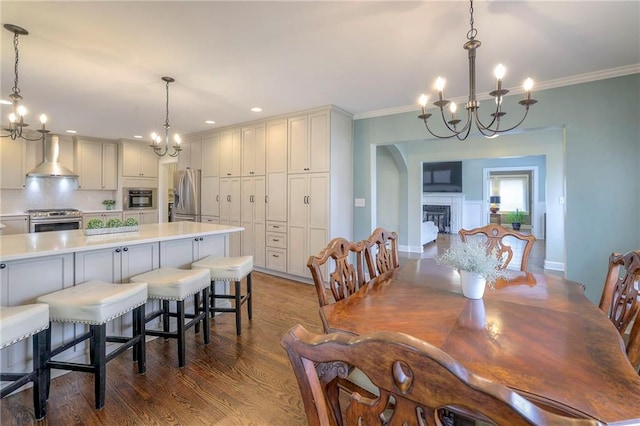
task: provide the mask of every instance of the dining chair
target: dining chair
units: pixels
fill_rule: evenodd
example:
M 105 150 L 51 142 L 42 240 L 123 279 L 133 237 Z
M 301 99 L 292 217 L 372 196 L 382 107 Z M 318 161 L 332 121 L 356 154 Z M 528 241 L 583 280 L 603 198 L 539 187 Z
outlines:
M 378 226 L 367 239 L 362 242 L 365 244 L 365 257 L 370 279 L 374 278 L 378 275 L 399 267 L 398 248 L 398 236 L 396 232 L 387 230 Z
M 599 307 L 609 318 L 619 332 L 626 340 L 626 353 L 631 363 L 637 370 L 640 366 L 640 323 L 638 314 L 640 311 L 639 292 L 640 268 L 640 249 L 622 254 L 613 252 L 609 258 L 609 266 L 600 302 Z M 633 325 L 628 335 L 625 334 L 633 321 Z
M 528 235 L 497 225 L 490 224 L 485 226 L 476 228 L 470 230 L 460 229 L 459 232 L 462 242 L 477 239 L 486 243 L 488 253 L 495 250 L 498 256 L 503 259 L 502 267 L 506 269 L 515 269 L 519 268 L 520 271 L 527 271 L 528 260 L 536 239 L 534 235 Z
M 569 418 L 542 409 L 507 387 L 490 381 L 471 372 L 446 353 L 424 341 L 403 333 L 379 332 L 358 336 L 352 336 L 341 333 L 321 335 L 311 333 L 300 325 L 296 325 L 282 337 L 281 343 L 288 355 L 299 385 L 308 422 L 310 426 L 325 425 L 442 424 L 439 414 L 441 408 L 449 406 L 461 406 L 476 413 L 483 421 L 500 425 L 599 425 L 598 420 Z M 322 382 L 329 378 L 341 375 L 348 366 L 355 366 L 366 374 L 378 389 L 378 396 L 366 397 L 355 391 L 347 397 L 336 410 L 331 404 Z
M 361 242 L 352 242 L 340 237 L 331 240 L 326 247 L 317 254 L 309 257 L 307 264 L 312 276 L 317 292 L 320 307 L 339 301 L 355 293 L 364 283 L 363 260 L 362 255 L 365 245 Z M 334 269 L 325 277 L 323 270 L 326 264 L 328 268 L 332 262 Z M 328 296 L 326 289 L 327 282 L 334 300 Z M 351 263 L 349 257 L 355 254 L 355 263 Z

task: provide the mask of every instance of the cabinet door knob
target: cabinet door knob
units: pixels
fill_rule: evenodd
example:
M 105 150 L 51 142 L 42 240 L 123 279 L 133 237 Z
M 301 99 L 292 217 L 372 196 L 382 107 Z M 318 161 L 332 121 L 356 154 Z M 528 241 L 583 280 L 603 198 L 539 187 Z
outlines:
M 199 241 L 203 241 L 203 237 L 201 237 L 200 236 Z
M 0 269 L 4 269 L 6 268 L 6 264 L 2 263 L 1 265 L 0 263 Z
M 123 250 L 125 252 L 129 251 L 128 250 L 128 247 L 124 247 Z
M 197 243 L 198 239 L 197 237 L 193 239 L 195 240 L 193 241 L 196 241 Z
M 272 256 L 276 258 L 279 258 L 279 255 L 273 254 Z
M 265 195 L 265 203 L 268 203 L 268 196 Z
M 116 253 L 120 253 L 121 251 L 122 250 L 118 248 L 116 249 L 115 250 Z
M 219 195 L 216 195 L 216 201 L 219 202 Z

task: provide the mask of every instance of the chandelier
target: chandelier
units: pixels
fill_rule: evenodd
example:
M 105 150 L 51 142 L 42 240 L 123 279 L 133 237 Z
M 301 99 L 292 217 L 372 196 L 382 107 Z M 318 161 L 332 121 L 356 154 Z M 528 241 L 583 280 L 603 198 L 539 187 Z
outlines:
M 166 84 L 166 118 L 163 126 L 165 134 L 164 141 L 164 146 L 161 146 L 162 138 L 154 132 L 151 136 L 152 141 L 150 145 L 156 155 L 161 157 L 167 155 L 174 157 L 178 156 L 182 148 L 180 145 L 181 139 L 178 134 L 174 134 L 174 139 L 175 143 L 172 147 L 173 151 L 169 153 L 169 131 L 170 127 L 169 120 L 169 84 L 176 80 L 171 77 L 165 77 L 167 76 L 161 78 Z
M 30 141 L 37 141 L 45 139 L 45 135 L 49 132 L 45 127 L 47 119 L 45 114 L 40 115 L 41 128 L 37 130 L 41 135 L 36 138 L 28 138 L 23 130 L 29 126 L 24 120 L 27 110 L 21 103 L 22 99 L 18 85 L 19 78 L 18 69 L 19 60 L 18 39 L 20 35 L 28 35 L 28 31 L 18 26 L 10 24 L 4 24 L 4 28 L 14 34 L 13 40 L 15 56 L 14 69 L 14 84 L 12 92 L 9 96 L 12 102 L 13 108 L 9 116 L 9 125 L 1 127 L 5 133 L 0 134 L 0 137 L 9 137 L 13 140 L 20 138 Z
M 435 133 L 429 126 L 428 121 L 432 114 L 425 112 L 428 98 L 424 93 L 420 97 L 419 103 L 423 112 L 417 117 L 423 121 L 430 134 L 438 138 L 446 139 L 456 137 L 460 140 L 464 140 L 468 137 L 473 122 L 484 137 L 495 137 L 502 133 L 510 131 L 514 129 L 524 122 L 530 106 L 538 102 L 531 98 L 531 90 L 534 82 L 528 77 L 524 83 L 525 98 L 517 102 L 525 108 L 524 115 L 520 121 L 512 127 L 501 129 L 501 118 L 507 114 L 502 109 L 503 98 L 509 91 L 502 87 L 502 82 L 506 69 L 501 63 L 495 68 L 496 89 L 488 94 L 495 98 L 495 110 L 490 114 L 492 118 L 488 124 L 483 123 L 478 114 L 480 104 L 476 97 L 476 86 L 475 65 L 476 51 L 482 43 L 476 39 L 477 31 L 474 27 L 473 8 L 473 0 L 470 0 L 470 29 L 467 33 L 467 41 L 462 48 L 468 51 L 469 71 L 469 90 L 468 101 L 465 105 L 467 112 L 466 121 L 462 127 L 458 126 L 463 121 L 456 116 L 457 106 L 454 102 L 444 99 L 444 91 L 445 81 L 442 77 L 438 77 L 435 85 L 438 92 L 438 100 L 433 103 L 440 110 L 440 114 L 448 132 L 444 135 Z M 449 105 L 450 119 L 446 118 L 444 108 Z

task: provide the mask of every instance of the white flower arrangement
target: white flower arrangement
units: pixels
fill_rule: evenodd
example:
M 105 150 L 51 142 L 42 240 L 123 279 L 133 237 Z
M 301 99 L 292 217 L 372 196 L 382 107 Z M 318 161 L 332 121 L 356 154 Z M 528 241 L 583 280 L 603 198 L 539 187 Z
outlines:
M 463 270 L 481 275 L 491 287 L 497 279 L 509 279 L 508 271 L 502 268 L 502 260 L 497 254 L 496 249 L 488 254 L 486 246 L 480 242 L 468 241 L 453 245 L 441 255 L 435 258 L 436 262 L 441 265 L 447 265 L 458 270 Z

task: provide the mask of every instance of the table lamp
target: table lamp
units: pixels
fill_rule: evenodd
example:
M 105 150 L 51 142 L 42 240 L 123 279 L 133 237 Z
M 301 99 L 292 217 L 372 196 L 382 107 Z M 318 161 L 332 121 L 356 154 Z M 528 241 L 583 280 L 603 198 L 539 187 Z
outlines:
M 500 204 L 500 196 L 490 196 L 490 202 L 491 204 L 490 209 L 491 213 L 497 213 L 499 210 L 498 204 Z

